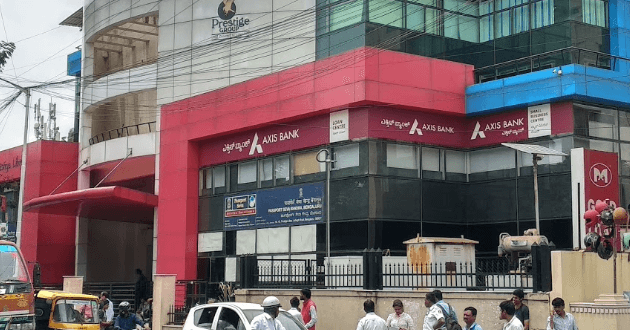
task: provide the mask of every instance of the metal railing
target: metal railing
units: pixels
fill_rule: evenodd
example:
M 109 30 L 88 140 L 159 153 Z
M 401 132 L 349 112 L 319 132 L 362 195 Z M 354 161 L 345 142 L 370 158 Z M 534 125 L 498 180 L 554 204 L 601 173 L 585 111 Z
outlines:
M 491 290 L 512 289 L 516 287 L 527 289 L 533 289 L 533 278 L 531 270 L 526 267 L 522 267 L 504 258 L 478 258 L 471 262 L 438 262 L 410 265 L 406 263 L 383 262 L 382 273 L 377 275 L 382 277 L 382 287 L 389 289 L 406 289 L 429 288 L 480 290 Z M 314 260 L 274 260 L 258 260 L 258 269 L 252 286 L 256 288 L 290 288 L 313 287 L 332 289 L 345 288 L 363 288 L 365 273 L 363 264 L 359 262 L 345 264 L 317 265 Z
M 539 71 L 570 64 L 578 64 L 611 70 L 614 70 L 619 61 L 629 61 L 627 59 L 608 54 L 576 47 L 569 47 L 517 59 L 480 68 L 474 70 L 476 83 L 480 83 L 505 78 L 518 75 L 525 73 Z
M 113 139 L 128 136 L 138 135 L 153 132 L 156 130 L 156 121 L 151 121 L 153 122 L 149 122 L 132 125 L 114 129 L 98 134 L 89 139 L 89 144 L 91 145 Z

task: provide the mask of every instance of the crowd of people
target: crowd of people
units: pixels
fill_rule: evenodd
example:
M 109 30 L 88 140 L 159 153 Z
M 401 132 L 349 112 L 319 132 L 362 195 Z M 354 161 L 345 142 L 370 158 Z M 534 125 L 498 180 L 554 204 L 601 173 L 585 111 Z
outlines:
M 470 306 L 463 309 L 463 324 L 459 323 L 456 310 L 451 305 L 444 301 L 442 291 L 435 290 L 426 294 L 424 303 L 427 310 L 423 320 L 422 330 L 483 330 L 482 326 L 477 323 L 477 308 Z M 394 300 L 392 306 L 394 311 L 385 319 L 375 314 L 375 302 L 368 298 L 363 304 L 365 315 L 357 324 L 357 330 L 415 330 L 413 318 L 404 311 L 403 302 L 399 299 Z M 526 295 L 521 288 L 513 291 L 512 299 L 504 301 L 499 304 L 499 319 L 504 320 L 503 330 L 530 330 L 530 317 L 529 308 L 522 302 Z M 295 296 L 290 300 L 291 308 L 288 312 L 299 322 L 305 325 L 307 329 L 315 330 L 315 325 L 317 321 L 317 309 L 315 304 L 311 299 L 311 291 L 307 289 L 302 289 L 299 299 Z M 263 302 L 264 313 L 256 317 L 252 323 L 252 330 L 264 330 L 269 329 L 284 330 L 283 326 L 276 319 L 279 313 L 280 303 L 276 297 L 267 297 Z M 564 310 L 565 306 L 564 300 L 558 297 L 552 300 L 553 310 L 547 318 L 546 330 L 578 330 L 574 317 Z M 301 311 L 299 301 L 303 301 Z

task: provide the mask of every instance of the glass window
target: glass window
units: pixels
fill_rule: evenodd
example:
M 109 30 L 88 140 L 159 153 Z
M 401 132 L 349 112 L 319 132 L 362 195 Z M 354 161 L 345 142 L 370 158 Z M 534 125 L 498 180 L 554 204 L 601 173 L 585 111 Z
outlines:
M 359 144 L 353 144 L 334 148 L 334 158 L 333 169 L 340 169 L 359 166 Z
M 620 159 L 621 175 L 626 176 L 630 176 L 630 144 L 622 143 L 620 145 Z
M 215 189 L 216 188 L 225 187 L 226 183 L 226 171 L 225 166 L 218 166 L 213 168 L 212 172 L 212 176 Z
M 523 5 L 513 9 L 512 11 L 514 19 L 513 26 L 513 34 L 524 32 L 529 30 L 529 9 L 528 5 Z M 518 4 L 523 3 L 527 3 L 527 0 L 517 0 L 516 3 Z
M 259 161 L 259 167 L 260 187 L 265 188 L 273 186 L 273 158 L 267 158 Z
M 199 171 L 199 196 L 202 196 L 203 189 L 205 188 L 204 185 L 204 177 L 205 169 L 204 171 L 203 169 Z
M 620 136 L 620 140 L 629 141 L 630 141 L 630 113 L 625 111 L 619 111 L 619 118 Z
M 238 164 L 238 184 L 242 184 L 247 183 L 256 182 L 257 176 L 256 178 L 257 162 L 255 161 L 251 162 L 243 163 Z
M 576 134 L 590 137 L 594 137 L 610 139 L 616 139 L 617 137 L 618 117 L 617 110 L 584 105 L 580 104 L 574 104 L 575 130 Z
M 273 159 L 271 158 L 267 158 L 269 159 L 264 159 L 260 161 L 260 173 L 259 173 L 261 182 L 262 181 L 268 181 L 273 179 Z
M 411 145 L 403 145 L 391 143 L 387 143 L 387 167 L 390 167 L 406 169 L 417 169 L 416 147 Z
M 317 151 L 312 151 L 308 152 L 294 155 L 294 175 L 297 176 L 316 173 L 323 172 L 325 171 L 325 162 L 318 162 L 317 157 Z
M 461 151 L 446 150 L 445 153 L 446 160 L 445 161 L 446 173 L 456 173 L 465 174 L 467 173 L 466 168 L 466 153 Z
M 554 23 L 554 0 L 541 0 L 532 4 L 531 19 L 532 24 L 532 28 L 538 28 L 550 25 Z
M 390 26 L 402 28 L 402 22 L 403 14 L 402 3 L 398 1 L 394 0 L 369 0 L 369 21 L 372 22 Z
M 193 324 L 198 327 L 210 329 L 212 325 L 215 315 L 217 311 L 218 307 L 210 307 L 206 308 L 195 310 Z
M 582 0 L 582 22 L 587 24 L 596 25 L 602 27 L 607 27 L 608 15 L 608 2 L 599 0 Z
M 333 5 L 330 10 L 330 31 L 336 30 L 361 22 L 363 13 L 363 0 L 344 0 L 346 1 L 341 1 L 337 4 Z
M 288 184 L 290 181 L 290 159 L 289 155 L 280 156 L 275 158 L 275 170 L 276 184 Z
M 425 7 L 409 3 L 407 6 L 407 10 L 406 17 L 407 21 L 406 24 L 406 28 L 409 29 L 419 31 L 425 31 Z
M 205 174 L 205 184 L 204 189 L 211 189 L 212 187 L 212 168 L 209 168 L 204 170 Z
M 439 149 L 423 147 L 422 150 L 422 171 L 435 171 L 440 172 L 440 160 L 439 153 L 440 155 Z
M 470 173 L 476 173 L 487 172 L 499 170 L 511 169 L 515 169 L 515 159 L 513 150 L 506 148 L 492 148 L 494 149 L 479 150 L 470 152 Z

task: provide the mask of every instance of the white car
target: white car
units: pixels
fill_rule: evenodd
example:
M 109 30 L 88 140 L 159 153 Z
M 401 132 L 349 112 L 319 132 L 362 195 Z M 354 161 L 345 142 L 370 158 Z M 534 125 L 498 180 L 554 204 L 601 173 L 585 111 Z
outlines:
M 263 309 L 259 304 L 247 303 L 226 302 L 222 303 L 207 304 L 196 306 L 190 309 L 182 330 L 251 330 L 250 324 L 255 317 L 263 313 Z M 277 318 L 286 330 L 306 330 L 303 324 L 299 322 L 289 313 L 281 309 Z

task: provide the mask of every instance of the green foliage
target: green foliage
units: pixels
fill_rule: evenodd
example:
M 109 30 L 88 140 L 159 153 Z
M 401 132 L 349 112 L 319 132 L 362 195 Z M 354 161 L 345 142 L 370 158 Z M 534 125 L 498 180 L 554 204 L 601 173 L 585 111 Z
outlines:
M 0 41 L 0 72 L 2 72 L 2 69 L 8 60 L 12 55 L 14 50 L 15 50 L 15 43 L 11 42 Z

